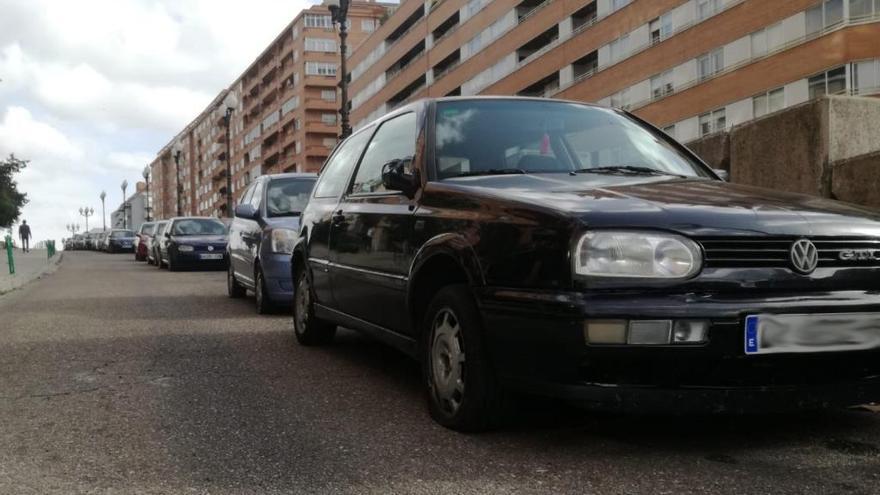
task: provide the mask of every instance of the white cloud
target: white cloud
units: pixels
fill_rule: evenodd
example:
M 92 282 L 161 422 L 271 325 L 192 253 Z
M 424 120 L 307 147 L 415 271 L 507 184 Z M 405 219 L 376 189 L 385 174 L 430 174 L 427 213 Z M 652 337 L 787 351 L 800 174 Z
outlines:
M 82 150 L 77 146 L 65 135 L 51 125 L 35 120 L 30 111 L 25 108 L 14 106 L 7 108 L 0 126 L 0 156 L 5 157 L 10 153 L 16 153 L 20 156 L 25 156 L 45 158 L 64 158 L 76 160 L 82 157 Z

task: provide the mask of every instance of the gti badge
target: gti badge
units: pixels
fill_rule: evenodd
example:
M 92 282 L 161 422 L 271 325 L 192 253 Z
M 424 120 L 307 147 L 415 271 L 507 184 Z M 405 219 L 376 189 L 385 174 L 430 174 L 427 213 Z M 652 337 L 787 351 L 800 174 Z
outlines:
M 868 249 L 850 249 L 841 251 L 839 255 L 839 259 L 846 261 L 880 261 L 880 250 Z
M 816 268 L 818 264 L 818 249 L 810 240 L 802 239 L 795 242 L 792 246 L 790 252 L 790 256 L 793 268 L 799 273 L 806 275 L 812 273 Z

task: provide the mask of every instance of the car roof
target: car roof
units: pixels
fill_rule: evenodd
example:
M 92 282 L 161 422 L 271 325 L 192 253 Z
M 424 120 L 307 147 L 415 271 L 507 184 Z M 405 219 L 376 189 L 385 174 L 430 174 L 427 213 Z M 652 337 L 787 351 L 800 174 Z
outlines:
M 316 173 L 281 173 L 279 174 L 270 174 L 262 176 L 270 180 L 280 179 L 287 178 L 306 178 L 311 179 L 319 177 Z

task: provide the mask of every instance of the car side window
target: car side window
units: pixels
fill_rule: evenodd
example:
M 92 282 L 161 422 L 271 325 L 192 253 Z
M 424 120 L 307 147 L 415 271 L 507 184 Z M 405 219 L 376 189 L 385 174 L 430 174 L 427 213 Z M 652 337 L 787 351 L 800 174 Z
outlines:
M 252 190 L 252 195 L 249 199 L 250 204 L 259 211 L 262 200 L 263 193 L 263 189 L 265 181 L 261 180 L 257 180 L 253 185 Z
M 321 172 L 314 190 L 314 198 L 328 198 L 339 197 L 345 189 L 348 179 L 372 133 L 372 127 L 361 130 L 356 134 L 346 139 L 332 156 Z
M 249 204 L 250 202 L 254 184 L 250 184 L 245 190 L 242 194 L 239 199 L 238 205 Z
M 369 144 L 359 167 L 351 190 L 352 194 L 383 192 L 385 188 L 382 182 L 382 170 L 384 165 L 390 161 L 397 159 L 402 160 L 411 160 L 415 152 L 416 128 L 416 113 L 408 113 L 384 122 L 375 134 Z

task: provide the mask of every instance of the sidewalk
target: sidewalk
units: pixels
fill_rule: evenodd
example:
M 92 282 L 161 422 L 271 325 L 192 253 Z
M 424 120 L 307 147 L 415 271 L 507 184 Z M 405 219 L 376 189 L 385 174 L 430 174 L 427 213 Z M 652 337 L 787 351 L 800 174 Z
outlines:
M 27 253 L 15 248 L 14 254 L 15 274 L 10 276 L 6 252 L 4 248 L 0 253 L 0 289 L 0 295 L 16 289 L 55 270 L 60 262 L 62 255 L 60 250 L 51 260 L 47 260 L 47 251 L 34 249 Z

